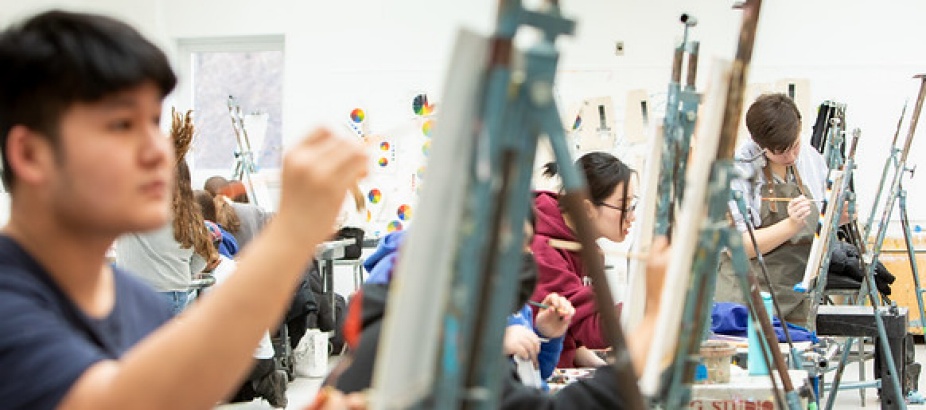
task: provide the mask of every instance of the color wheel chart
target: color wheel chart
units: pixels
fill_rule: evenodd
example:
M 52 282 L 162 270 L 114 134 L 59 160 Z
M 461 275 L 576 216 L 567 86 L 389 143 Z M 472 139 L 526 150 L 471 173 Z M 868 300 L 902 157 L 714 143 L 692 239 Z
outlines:
M 426 177 L 428 156 L 430 152 L 434 127 L 438 121 L 436 107 L 431 95 L 424 92 L 411 92 L 395 100 L 399 104 L 388 107 L 369 107 L 358 104 L 345 108 L 346 121 L 351 130 L 364 140 L 370 162 L 369 175 L 359 184 L 364 195 L 367 209 L 359 219 L 366 225 L 362 227 L 372 238 L 408 228 L 414 219 L 414 211 Z M 391 113 L 390 118 L 381 118 L 370 113 Z
M 367 134 L 366 129 L 367 129 L 367 125 L 365 121 L 367 116 L 365 110 L 358 107 L 351 110 L 349 114 L 349 119 L 347 122 L 348 127 L 359 137 L 363 137 Z
M 431 115 L 434 110 L 434 106 L 430 104 L 427 94 L 422 93 L 415 96 L 412 101 L 412 109 L 415 114 L 419 116 L 427 116 Z

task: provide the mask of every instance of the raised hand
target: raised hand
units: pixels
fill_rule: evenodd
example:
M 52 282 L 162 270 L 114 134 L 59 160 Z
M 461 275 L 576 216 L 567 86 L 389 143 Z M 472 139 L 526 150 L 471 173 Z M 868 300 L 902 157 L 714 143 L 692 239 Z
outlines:
M 345 138 L 338 137 L 328 130 L 321 128 L 312 132 L 303 140 L 291 148 L 285 155 L 281 172 L 282 186 L 281 198 L 277 218 L 285 220 L 284 226 L 290 226 L 296 235 L 327 234 L 329 230 L 309 229 L 314 226 L 331 227 L 349 188 L 367 174 L 367 158 L 362 146 L 358 142 Z M 308 240 L 320 241 L 326 238 L 304 238 Z

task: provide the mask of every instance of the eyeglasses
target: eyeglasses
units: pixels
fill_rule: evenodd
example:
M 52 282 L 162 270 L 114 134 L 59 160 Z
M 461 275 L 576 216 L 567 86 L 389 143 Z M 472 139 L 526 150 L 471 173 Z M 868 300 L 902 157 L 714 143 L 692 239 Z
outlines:
M 618 210 L 626 214 L 627 213 L 632 212 L 636 209 L 638 202 L 637 197 L 633 197 L 631 200 L 631 204 L 627 208 L 609 204 L 604 202 L 598 202 L 597 205 L 602 206 L 613 209 Z

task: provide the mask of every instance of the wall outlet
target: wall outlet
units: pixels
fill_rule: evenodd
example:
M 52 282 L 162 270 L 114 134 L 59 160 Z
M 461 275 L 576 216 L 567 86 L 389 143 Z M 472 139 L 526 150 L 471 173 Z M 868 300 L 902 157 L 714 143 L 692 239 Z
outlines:
M 624 56 L 625 46 L 623 41 L 616 41 L 615 44 L 614 51 L 616 56 Z

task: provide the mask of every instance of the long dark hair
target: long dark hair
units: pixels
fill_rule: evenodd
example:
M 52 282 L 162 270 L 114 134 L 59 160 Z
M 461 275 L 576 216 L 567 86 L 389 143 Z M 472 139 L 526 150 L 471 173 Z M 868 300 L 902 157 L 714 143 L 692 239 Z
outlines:
M 193 248 L 195 252 L 210 262 L 219 256 L 211 240 L 211 236 L 204 223 L 203 217 L 197 208 L 191 185 L 191 174 L 185 156 L 191 146 L 195 133 L 195 129 L 192 122 L 192 111 L 187 111 L 184 115 L 172 110 L 172 124 L 170 133 L 175 151 L 175 176 L 172 200 L 172 207 L 174 238 L 184 249 Z
M 590 200 L 594 205 L 599 205 L 612 195 L 619 184 L 623 184 L 622 200 L 626 205 L 629 182 L 635 171 L 611 154 L 602 152 L 591 152 L 582 156 L 576 161 L 576 165 L 582 170 L 587 182 Z M 556 162 L 551 162 L 544 165 L 543 175 L 554 178 L 558 173 L 558 168 Z
M 196 206 L 191 185 L 190 172 L 185 160 L 181 160 L 176 167 L 177 172 L 174 189 L 173 204 L 172 204 L 174 237 L 181 247 L 187 249 L 192 247 L 194 251 L 208 261 L 212 260 L 217 257 L 217 252 L 212 244 L 210 235 L 204 223 L 203 217 Z

